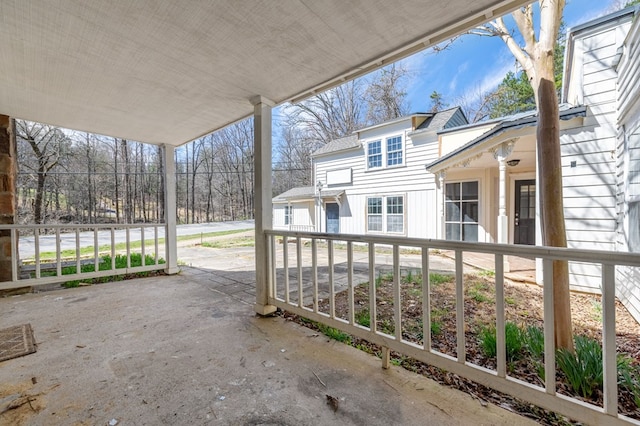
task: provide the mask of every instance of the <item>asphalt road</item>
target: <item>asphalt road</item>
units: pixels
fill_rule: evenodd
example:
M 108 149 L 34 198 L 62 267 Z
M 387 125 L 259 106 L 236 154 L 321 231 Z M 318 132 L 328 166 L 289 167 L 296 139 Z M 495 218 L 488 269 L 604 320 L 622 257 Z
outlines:
M 177 236 L 196 235 L 207 233 L 232 230 L 251 229 L 255 226 L 253 220 L 218 222 L 198 224 L 180 225 L 177 226 Z M 27 258 L 33 256 L 35 252 L 35 238 L 31 236 L 20 237 L 19 248 L 21 258 Z M 40 252 L 50 252 L 56 250 L 56 237 L 54 233 L 53 235 L 41 235 L 38 240 Z M 76 248 L 76 237 L 75 232 L 60 234 L 60 246 L 61 250 L 72 249 Z M 94 231 L 79 232 L 80 247 L 84 247 L 93 246 L 95 241 Z M 98 245 L 104 245 L 111 244 L 111 234 L 108 229 L 98 232 Z M 129 232 L 131 242 L 140 241 L 142 234 L 140 228 L 131 228 Z M 114 235 L 115 243 L 126 242 L 126 230 L 115 230 Z M 152 239 L 154 236 L 153 228 L 149 228 L 145 231 L 144 240 Z M 164 238 L 164 227 L 158 228 L 158 238 Z

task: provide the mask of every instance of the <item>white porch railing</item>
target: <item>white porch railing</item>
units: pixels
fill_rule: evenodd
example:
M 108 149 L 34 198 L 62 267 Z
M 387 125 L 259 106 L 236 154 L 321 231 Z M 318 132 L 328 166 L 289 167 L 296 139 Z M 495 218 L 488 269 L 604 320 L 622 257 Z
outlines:
M 165 234 L 165 224 L 101 225 L 56 225 L 45 224 L 41 225 L 0 225 L 0 230 L 10 230 L 11 239 L 12 277 L 10 281 L 0 282 L 0 289 L 7 289 L 80 280 L 85 280 L 102 277 L 166 269 L 166 265 L 160 261 L 165 247 L 158 242 Z M 142 261 L 140 266 L 131 266 L 131 255 L 135 253 L 140 253 Z M 115 260 L 118 254 L 126 256 L 126 267 L 118 267 Z M 63 269 L 69 266 L 75 267 L 75 273 L 63 275 Z M 82 273 L 82 265 L 93 264 L 93 271 Z M 145 265 L 147 254 L 153 258 L 153 264 Z M 106 264 L 102 261 L 105 255 L 110 256 L 110 263 Z M 71 251 L 70 255 L 63 257 L 63 251 Z M 120 250 L 116 247 L 120 242 L 125 247 Z M 87 247 L 93 248 L 88 253 L 82 254 Z M 42 257 L 46 251 L 50 256 Z
M 618 414 L 618 381 L 616 357 L 615 284 L 616 266 L 624 265 L 640 268 L 640 255 L 635 254 L 525 246 L 397 238 L 374 236 L 317 234 L 280 231 L 266 231 L 269 266 L 269 304 L 340 330 L 379 345 L 383 348 L 383 364 L 388 363 L 389 351 L 392 350 L 467 378 L 505 393 L 587 424 L 640 424 L 637 420 Z M 553 260 L 577 261 L 600 265 L 602 273 L 602 338 L 604 375 L 603 388 L 604 403 L 601 407 L 558 393 L 555 374 L 546 374 L 543 387 L 508 376 L 505 336 L 504 256 L 516 256 L 532 259 L 542 259 L 544 283 L 544 367 L 547 372 L 556 371 L 556 355 L 554 345 L 554 322 L 552 280 Z M 463 259 L 466 252 L 487 253 L 495 258 L 495 272 L 497 363 L 495 371 L 467 361 L 464 310 L 464 292 Z M 456 326 L 456 356 L 451 356 L 433 349 L 431 339 L 430 266 L 433 256 L 429 250 L 450 250 L 455 252 Z M 375 285 L 369 285 L 368 295 L 369 327 L 362 326 L 355 320 L 354 287 L 358 284 L 354 280 L 354 254 L 368 267 L 368 283 L 376 283 L 376 269 L 382 267 L 381 262 L 388 261 L 387 268 L 393 275 L 393 288 L 394 330 L 392 335 L 377 330 L 376 297 Z M 401 249 L 408 248 L 418 254 L 418 267 L 422 273 L 422 344 L 405 340 L 402 335 L 401 270 Z M 347 284 L 342 287 L 347 291 L 348 315 L 336 316 L 336 284 L 338 275 Z M 384 259 L 375 251 L 378 246 L 390 247 L 391 253 Z M 328 308 L 320 309 L 318 302 L 321 297 L 329 299 Z M 321 278 L 319 274 L 319 250 L 324 251 Z M 345 247 L 337 263 L 336 242 Z
M 315 232 L 315 226 L 313 225 L 289 225 L 289 231 L 294 232 Z

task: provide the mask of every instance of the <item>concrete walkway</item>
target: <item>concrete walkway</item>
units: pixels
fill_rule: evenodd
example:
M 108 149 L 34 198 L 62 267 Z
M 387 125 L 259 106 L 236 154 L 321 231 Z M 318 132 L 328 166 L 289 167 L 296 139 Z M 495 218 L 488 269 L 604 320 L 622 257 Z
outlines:
M 0 425 L 105 425 L 114 421 L 121 425 L 337 425 L 494 425 L 535 424 L 526 419 L 490 404 L 484 404 L 463 393 L 397 367 L 383 370 L 379 359 L 277 317 L 261 318 L 254 315 L 252 307 L 254 296 L 253 248 L 228 250 L 200 249 L 200 261 L 207 259 L 207 267 L 183 267 L 180 275 L 133 280 L 73 289 L 23 295 L 0 299 L 0 328 L 27 323 L 32 325 L 38 346 L 37 353 L 0 363 Z M 328 402 L 328 396 L 335 398 L 334 410 Z

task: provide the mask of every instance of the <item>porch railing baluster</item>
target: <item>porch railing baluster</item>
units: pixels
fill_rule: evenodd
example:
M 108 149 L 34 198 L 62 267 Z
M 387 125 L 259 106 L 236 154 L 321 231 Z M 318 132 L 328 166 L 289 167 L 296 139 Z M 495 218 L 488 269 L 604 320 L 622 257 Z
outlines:
M 348 300 L 348 318 L 349 324 L 354 325 L 355 321 L 354 293 L 353 268 L 353 242 L 348 240 L 347 245 L 347 278 Z
M 553 260 L 546 258 L 543 261 L 543 303 L 544 309 L 543 318 L 544 340 L 545 366 L 545 390 L 547 394 L 555 395 L 556 391 L 556 383 L 555 374 L 551 373 L 556 371 L 555 358 L 554 314 L 553 298 Z
M 80 233 L 80 229 L 78 226 L 75 230 L 75 236 L 76 250 L 75 254 L 76 262 L 76 274 L 79 274 L 81 270 L 81 250 Z
M 286 235 L 283 239 L 283 262 L 284 284 L 284 288 L 285 292 L 284 296 L 284 300 L 286 304 L 290 304 L 289 289 L 289 275 L 288 260 L 289 262 L 288 255 L 288 238 Z
M 335 318 L 335 304 L 334 271 L 334 251 L 333 240 L 328 240 L 328 269 L 329 291 L 329 314 L 330 318 Z
M 298 291 L 298 306 L 303 307 L 304 305 L 303 300 L 304 296 L 303 289 L 303 279 L 302 272 L 303 274 L 302 263 L 302 242 L 300 237 L 296 237 L 296 245 L 297 267 Z
M 313 291 L 313 312 L 318 312 L 318 271 L 317 248 L 317 240 L 313 238 L 311 247 L 312 253 L 312 269 Z
M 56 276 L 61 276 L 62 274 L 61 248 L 60 233 L 60 228 L 56 228 Z
M 506 377 L 506 350 L 505 327 L 504 296 L 504 256 L 500 254 L 496 254 L 494 258 L 495 264 L 495 288 L 496 310 L 496 327 L 497 373 L 499 377 Z
M 110 249 L 111 257 L 111 269 L 113 272 L 116 268 L 116 260 L 115 239 L 115 231 L 114 227 L 110 227 L 110 231 L 111 251 Z
M 402 341 L 402 312 L 401 289 L 401 274 L 400 261 L 399 246 L 394 244 L 393 249 L 393 292 L 394 314 L 394 334 L 397 341 Z
M 20 264 L 18 262 L 18 237 L 19 231 L 13 227 L 10 231 L 11 239 L 11 251 L 12 273 L 12 279 L 15 283 L 18 281 Z
M 430 294 L 431 290 L 430 281 L 429 251 L 428 247 L 424 246 L 421 249 L 422 273 L 422 305 L 423 313 L 422 311 L 423 321 L 423 346 L 425 351 L 431 351 L 431 307 Z
M 99 269 L 100 258 L 99 255 L 99 247 L 98 228 L 96 227 L 93 228 L 94 238 L 94 272 L 97 272 Z
M 272 235 L 269 235 L 268 243 L 270 250 L 270 265 L 272 265 L 270 275 L 270 281 L 269 285 L 270 297 L 274 299 L 277 297 L 277 292 L 276 269 L 277 269 L 276 264 L 277 261 L 276 256 L 276 237 Z
M 141 265 L 144 266 L 146 265 L 146 261 L 145 242 L 145 226 L 141 226 L 140 230 L 141 246 Z
M 126 233 L 126 257 L 127 257 L 126 261 L 126 265 L 127 269 L 131 269 L 131 257 L 130 236 L 130 226 L 127 225 L 125 235 Z
M 36 279 L 42 278 L 41 277 L 41 266 L 40 251 L 39 228 L 35 228 L 34 231 L 34 239 L 35 261 L 35 275 Z
M 618 414 L 618 383 L 615 324 L 615 266 L 611 264 L 602 264 L 602 307 L 603 329 L 602 347 L 603 353 L 603 377 L 604 409 L 607 414 L 614 415 Z
M 376 333 L 377 329 L 376 298 L 376 286 L 375 267 L 376 263 L 375 258 L 375 243 L 369 243 L 368 253 L 369 257 L 368 264 L 369 262 L 369 304 L 370 324 L 370 328 L 371 332 Z
M 462 250 L 455 250 L 455 270 L 456 292 L 456 325 L 457 347 L 456 355 L 459 363 L 465 363 L 466 359 L 464 316 L 464 297 L 463 274 L 464 273 L 463 266 L 463 254 Z

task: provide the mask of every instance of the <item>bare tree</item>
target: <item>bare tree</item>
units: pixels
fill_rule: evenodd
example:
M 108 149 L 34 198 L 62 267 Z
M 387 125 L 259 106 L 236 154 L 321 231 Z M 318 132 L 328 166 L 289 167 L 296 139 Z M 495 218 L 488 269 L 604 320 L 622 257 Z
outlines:
M 507 27 L 501 17 L 475 30 L 471 33 L 500 37 L 509 49 L 527 75 L 533 89 L 538 112 L 537 135 L 537 150 L 539 169 L 540 200 L 543 243 L 548 246 L 559 247 L 567 247 L 562 190 L 562 176 L 559 129 L 559 111 L 554 74 L 554 57 L 557 37 L 565 4 L 565 0 L 540 0 L 539 36 L 535 33 L 533 10 L 531 4 L 512 13 L 516 27 L 522 38 L 523 45 L 518 44 L 513 34 Z M 568 266 L 567 262 L 555 261 L 553 268 L 555 339 L 556 347 L 573 350 L 573 338 L 571 316 Z
M 363 115 L 363 106 L 361 101 L 363 97 L 362 80 L 354 80 L 301 102 L 290 106 L 284 109 L 285 119 L 285 126 L 298 127 L 306 139 L 310 139 L 321 145 L 325 144 L 332 140 L 346 136 L 363 126 L 364 122 Z
M 409 71 L 402 65 L 395 63 L 380 70 L 373 76 L 364 92 L 364 98 L 366 105 L 366 120 L 368 124 L 376 124 L 406 115 L 409 111 L 405 81 Z
M 491 113 L 491 103 L 492 99 L 495 95 L 495 92 L 487 91 L 483 90 L 478 84 L 476 87 L 466 91 L 466 92 L 457 98 L 454 103 L 455 105 L 459 105 L 470 123 L 476 123 L 487 119 Z
M 33 206 L 33 212 L 34 222 L 37 224 L 43 223 L 43 203 L 45 188 L 45 184 L 47 180 L 48 174 L 58 163 L 60 158 L 59 141 L 67 138 L 62 131 L 57 127 L 31 122 L 21 120 L 17 120 L 16 125 L 17 135 L 18 139 L 27 142 L 31 149 L 36 161 L 35 167 L 28 162 L 22 164 L 36 173 L 37 181 Z

